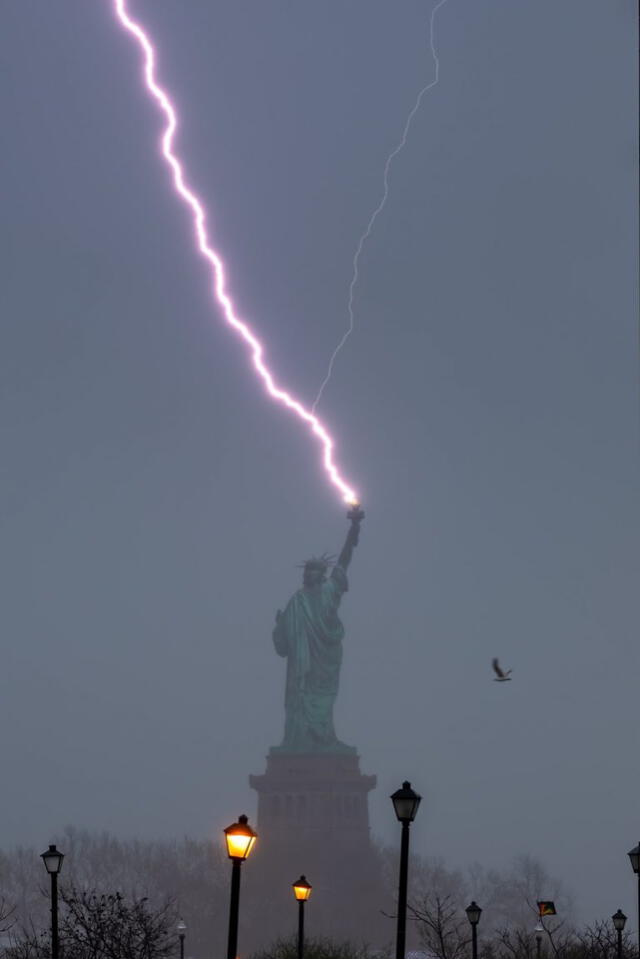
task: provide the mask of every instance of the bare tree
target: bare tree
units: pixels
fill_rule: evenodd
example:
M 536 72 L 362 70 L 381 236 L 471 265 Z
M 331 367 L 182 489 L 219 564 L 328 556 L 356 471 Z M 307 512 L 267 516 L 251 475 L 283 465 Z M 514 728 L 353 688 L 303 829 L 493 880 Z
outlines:
M 61 891 L 60 946 L 66 959 L 168 959 L 174 955 L 177 941 L 175 930 L 176 916 L 173 904 L 167 903 L 160 908 L 152 909 L 146 897 L 129 899 L 117 892 L 108 894 L 72 888 Z M 14 936 L 5 952 L 6 959 L 44 959 L 50 951 L 48 934 L 31 927 Z
M 533 936 L 531 932 L 517 927 L 511 928 L 507 926 L 503 926 L 495 930 L 491 939 L 483 941 L 482 955 L 484 959 L 531 959 L 534 953 Z
M 418 922 L 418 936 L 420 943 L 426 951 L 439 959 L 461 959 L 468 954 L 470 938 L 468 921 L 460 906 L 451 895 L 441 896 L 437 893 L 423 897 L 419 904 L 409 905 L 410 915 Z
M 575 931 L 572 941 L 566 945 L 563 955 L 563 959 L 617 959 L 617 931 L 613 928 L 610 920 L 598 920 L 592 924 Z M 622 933 L 622 951 L 623 959 L 630 959 L 637 956 L 637 951 L 634 946 L 631 935 L 627 932 Z
M 71 890 L 62 896 L 65 909 L 61 930 L 61 940 L 67 959 L 167 959 L 174 953 L 176 946 L 175 927 L 176 917 L 173 904 L 167 903 L 159 908 L 151 909 L 147 897 L 128 900 L 119 893 L 103 894 Z
M 547 943 L 547 951 L 557 959 L 573 939 L 570 931 L 571 903 L 560 883 L 552 878 L 541 864 L 531 856 L 518 856 L 507 870 L 488 870 L 477 864 L 464 872 L 448 870 L 440 860 L 416 860 L 412 866 L 413 886 L 409 909 L 419 942 L 427 951 L 440 959 L 459 959 L 469 951 L 470 927 L 464 910 L 472 897 L 483 906 L 483 920 L 480 929 L 480 953 L 483 959 L 530 959 L 535 952 L 533 928 L 538 920 L 537 900 L 552 899 L 556 901 L 561 918 L 544 920 L 543 928 Z
M 66 855 L 60 879 L 60 895 L 70 894 L 72 888 L 107 895 L 117 889 L 128 901 L 148 897 L 149 909 L 158 910 L 169 900 L 176 901 L 176 911 L 181 913 L 188 925 L 188 949 L 191 956 L 210 956 L 211 943 L 224 942 L 226 936 L 228 885 L 228 864 L 223 850 L 210 841 L 187 839 L 176 841 L 120 840 L 107 833 L 94 833 L 70 827 L 52 839 Z M 21 930 L 20 941 L 34 947 L 34 930 L 49 930 L 49 884 L 37 849 L 20 847 L 10 852 L 0 852 L 0 892 L 14 908 L 15 931 Z
M 349 942 L 340 942 L 325 938 L 316 938 L 306 941 L 304 950 L 306 959 L 375 959 L 389 959 L 389 954 L 374 953 L 365 946 L 357 946 Z M 252 955 L 251 959 L 297 959 L 297 939 L 278 940 L 265 949 Z
M 15 922 L 15 907 L 9 905 L 6 899 L 2 896 L 0 896 L 0 934 L 6 934 L 11 929 Z

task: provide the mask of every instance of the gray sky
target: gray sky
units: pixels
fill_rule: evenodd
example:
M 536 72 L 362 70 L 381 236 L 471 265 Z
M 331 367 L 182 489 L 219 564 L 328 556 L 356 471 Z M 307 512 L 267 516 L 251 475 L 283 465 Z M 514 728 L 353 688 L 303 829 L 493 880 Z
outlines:
M 388 842 L 398 839 L 388 795 L 406 777 L 424 794 L 413 847 L 456 864 L 502 865 L 519 851 L 535 854 L 573 890 L 581 918 L 634 910 L 636 890 L 625 853 L 639 839 L 638 704 L 637 68 L 636 3 L 623 0 L 448 0 L 435 19 L 441 83 L 428 94 L 392 172 L 390 200 L 363 255 L 356 304 L 357 330 L 339 359 L 320 411 L 337 435 L 339 460 L 361 490 L 367 515 L 343 610 L 347 635 L 336 728 L 380 781 L 371 802 L 373 830 Z M 0 845 L 46 841 L 68 823 L 130 836 L 211 835 L 256 803 L 246 780 L 282 736 L 284 665 L 270 645 L 273 616 L 300 581 L 295 564 L 314 551 L 338 550 L 347 525 L 341 504 L 317 467 L 317 451 L 296 423 L 264 398 L 243 353 L 210 304 L 207 272 L 193 251 L 188 223 L 157 157 L 158 116 L 140 90 L 138 54 L 113 20 L 108 0 L 4 0 L 0 36 L 2 116 L 0 430 L 2 449 L 2 616 Z M 355 244 L 380 194 L 382 169 L 418 89 L 434 75 L 427 37 L 431 2 L 371 0 L 130 0 L 158 40 L 161 74 L 182 110 L 180 149 L 210 211 L 212 231 L 228 258 L 230 282 L 243 313 L 264 336 L 277 375 L 311 403 L 346 320 L 346 296 Z M 495 654 L 515 673 L 511 684 L 493 684 L 488 665 Z

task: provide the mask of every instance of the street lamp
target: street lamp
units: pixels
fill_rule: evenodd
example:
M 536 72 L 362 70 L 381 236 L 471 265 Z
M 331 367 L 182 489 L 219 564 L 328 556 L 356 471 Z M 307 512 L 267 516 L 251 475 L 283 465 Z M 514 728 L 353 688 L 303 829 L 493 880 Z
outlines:
M 242 862 L 246 859 L 254 846 L 257 834 L 248 824 L 247 815 L 240 815 L 237 823 L 228 826 L 224 831 L 228 855 L 232 862 L 232 871 L 228 939 L 227 959 L 236 959 L 237 951 L 240 881 L 240 870 Z
M 57 878 L 62 866 L 64 854 L 58 851 L 55 844 L 50 844 L 48 850 L 41 855 L 46 869 L 51 877 L 51 955 L 52 959 L 58 959 L 59 953 L 58 924 L 58 895 Z
M 298 922 L 297 959 L 303 959 L 304 945 L 304 909 L 305 903 L 310 898 L 312 887 L 307 881 L 305 876 L 303 874 L 292 886 L 295 898 L 299 904 Z
M 617 933 L 617 959 L 622 959 L 622 935 L 626 922 L 627 918 L 620 908 L 619 908 L 615 914 L 611 917 L 615 929 Z
M 544 930 L 542 923 L 538 922 L 534 930 L 535 937 L 536 943 L 536 959 L 540 959 L 541 946 Z
M 187 925 L 181 917 L 177 924 L 177 932 L 179 937 L 180 947 L 180 959 L 184 959 L 184 944 Z
M 406 925 L 409 840 L 409 828 L 417 813 L 422 798 L 411 787 L 410 782 L 404 781 L 401 788 L 392 794 L 391 798 L 397 819 L 402 823 L 398 904 L 396 948 L 396 959 L 405 959 Z
M 472 928 L 472 959 L 477 959 L 478 952 L 477 949 L 477 926 L 479 922 L 482 910 L 474 900 L 472 901 L 465 911 L 469 922 Z

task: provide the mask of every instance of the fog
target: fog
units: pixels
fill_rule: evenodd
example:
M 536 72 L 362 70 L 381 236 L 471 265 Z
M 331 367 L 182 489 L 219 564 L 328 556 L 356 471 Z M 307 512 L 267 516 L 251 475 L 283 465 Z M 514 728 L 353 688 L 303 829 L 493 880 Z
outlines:
M 636 886 L 625 853 L 639 840 L 637 738 L 638 695 L 637 10 L 629 0 L 447 0 L 434 20 L 441 79 L 425 97 L 391 173 L 389 200 L 362 252 L 354 328 L 318 410 L 336 436 L 336 456 L 361 495 L 366 515 L 341 612 L 347 630 L 336 721 L 339 738 L 358 747 L 362 771 L 379 776 L 370 804 L 373 831 L 387 843 L 399 841 L 389 795 L 406 778 L 424 795 L 411 839 L 417 852 L 441 856 L 452 866 L 503 866 L 521 852 L 534 855 L 571 890 L 581 919 L 635 909 Z M 0 353 L 2 473 L 2 613 L 0 846 L 44 845 L 67 824 L 126 837 L 211 837 L 243 812 L 256 815 L 248 775 L 263 772 L 266 751 L 283 737 L 284 665 L 270 642 L 275 613 L 301 582 L 299 563 L 314 552 L 338 552 L 347 529 L 346 511 L 320 469 L 318 449 L 297 422 L 266 398 L 243 351 L 211 304 L 208 276 L 157 153 L 160 119 L 141 89 L 139 57 L 106 3 L 16 1 L 3 4 L 1 59 L 3 275 Z M 428 29 L 432 2 L 245 0 L 130 0 L 158 42 L 160 75 L 180 106 L 179 148 L 209 209 L 212 238 L 224 252 L 240 312 L 258 329 L 279 379 L 311 404 L 347 321 L 347 295 L 356 243 L 381 195 L 383 166 L 420 88 L 434 76 Z M 492 682 L 491 657 L 514 671 L 511 683 Z

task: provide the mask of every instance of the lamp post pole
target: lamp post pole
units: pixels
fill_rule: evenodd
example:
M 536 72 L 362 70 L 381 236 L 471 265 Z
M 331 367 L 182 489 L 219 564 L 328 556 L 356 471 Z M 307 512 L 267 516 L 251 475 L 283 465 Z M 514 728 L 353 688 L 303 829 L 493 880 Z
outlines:
M 180 950 L 180 959 L 184 959 L 184 947 L 186 928 L 186 924 L 181 917 L 177 925 L 177 930 L 179 938 Z
M 51 955 L 52 959 L 59 959 L 58 907 L 58 886 L 57 882 L 58 874 L 61 870 L 64 854 L 58 851 L 55 844 L 51 844 L 46 852 L 41 854 L 45 867 L 51 878 Z
M 298 904 L 299 909 L 298 918 L 298 928 L 297 951 L 297 959 L 303 959 L 304 949 L 304 900 L 300 900 Z
M 640 842 L 628 854 L 633 871 L 636 875 L 638 880 L 637 885 L 638 909 L 637 919 L 638 923 L 638 943 L 640 949 Z
M 406 918 L 408 874 L 409 836 L 409 821 L 403 821 L 401 827 L 400 871 L 399 876 L 398 906 L 396 952 L 396 959 L 405 959 L 406 943 Z
M 421 799 L 419 795 L 412 790 L 410 782 L 404 781 L 401 789 L 397 790 L 391 797 L 396 815 L 402 826 L 401 836 L 400 865 L 398 897 L 396 947 L 396 959 L 405 959 L 406 943 L 406 922 L 409 848 L 409 828 L 411 823 L 415 818 Z
M 228 937 L 227 959 L 236 959 L 237 951 L 239 908 L 240 880 L 241 876 L 240 872 L 242 860 L 234 859 L 232 863 L 232 870 Z
M 241 867 L 242 863 L 248 856 L 255 843 L 258 834 L 248 825 L 247 815 L 241 815 L 237 822 L 228 827 L 224 831 L 228 855 L 232 862 L 232 869 L 228 936 L 227 959 L 236 959 L 237 955 L 238 925 Z
M 622 935 L 626 922 L 627 918 L 620 908 L 611 918 L 615 929 L 617 933 L 617 959 L 622 959 Z
M 300 877 L 292 886 L 295 898 L 298 903 L 298 926 L 297 949 L 297 959 L 303 959 L 304 949 L 304 909 L 306 901 L 310 898 L 312 887 L 307 881 L 305 876 L 301 875 Z
M 57 873 L 51 873 L 51 943 L 52 959 L 58 959 L 59 953 L 58 907 L 58 896 Z
M 637 876 L 637 911 L 638 933 L 638 948 L 640 951 L 640 869 L 636 870 Z M 640 849 L 640 843 L 639 846 Z
M 534 930 L 535 934 L 536 946 L 536 959 L 540 959 L 541 951 L 541 946 L 543 934 L 543 927 L 539 921 Z
M 477 942 L 477 928 L 482 911 L 474 899 L 470 904 L 465 910 L 472 929 L 472 959 L 477 959 L 478 955 Z

